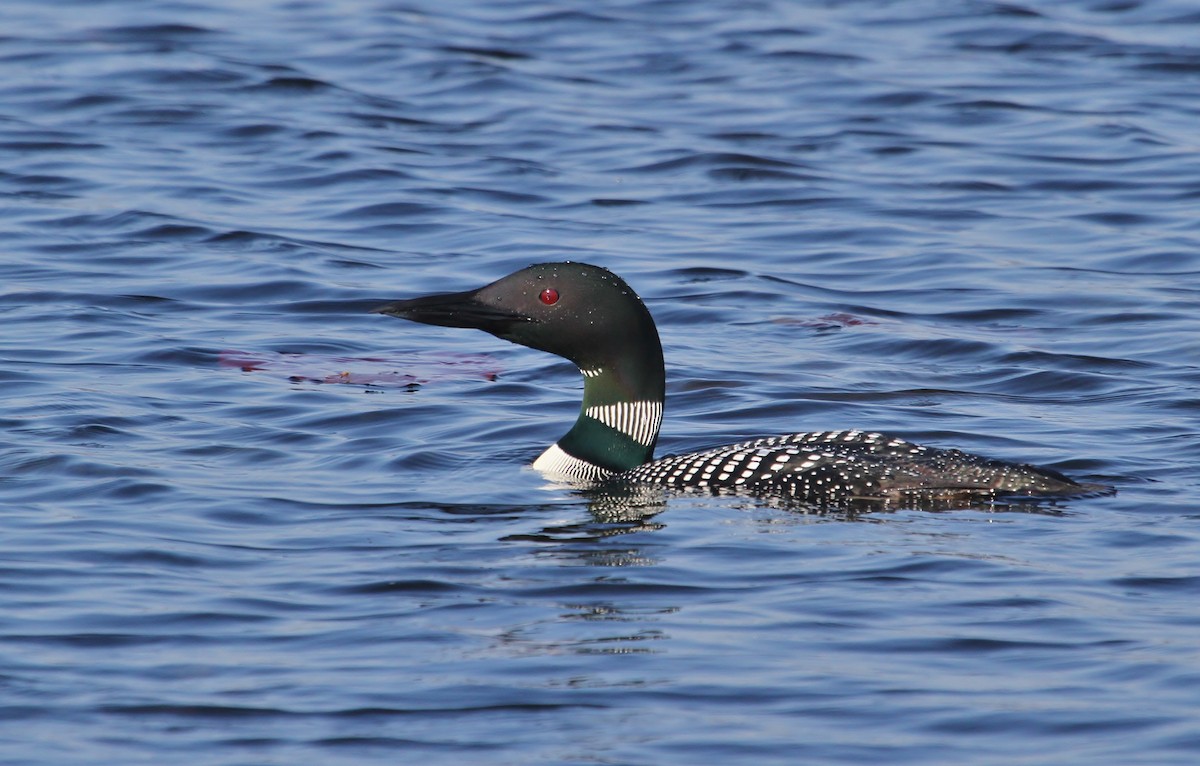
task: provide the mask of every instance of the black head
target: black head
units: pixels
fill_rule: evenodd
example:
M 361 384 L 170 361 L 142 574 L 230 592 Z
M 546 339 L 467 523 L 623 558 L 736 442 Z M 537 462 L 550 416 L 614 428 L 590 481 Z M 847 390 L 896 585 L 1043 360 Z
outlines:
M 562 356 L 586 370 L 606 368 L 621 361 L 655 356 L 661 370 L 661 349 L 655 325 L 643 302 L 623 280 L 606 269 L 582 263 L 563 262 L 532 265 L 476 290 L 396 301 L 373 311 L 432 325 L 481 329 L 506 340 Z

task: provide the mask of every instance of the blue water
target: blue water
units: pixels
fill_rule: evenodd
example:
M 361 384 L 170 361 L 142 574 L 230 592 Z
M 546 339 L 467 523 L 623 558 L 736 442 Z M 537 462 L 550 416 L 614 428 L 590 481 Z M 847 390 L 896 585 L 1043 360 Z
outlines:
M 5 0 L 0 7 L 0 756 L 3 764 L 931 764 L 1192 764 L 1200 762 L 1200 367 L 1200 16 L 1193 2 L 990 3 L 961 0 L 810 2 L 272 0 Z M 475 287 L 534 261 L 566 258 L 603 264 L 627 278 L 658 318 L 670 370 L 663 453 L 781 432 L 858 426 L 1032 463 L 1118 486 L 1118 494 L 1041 508 L 814 516 L 741 498 L 681 497 L 612 514 L 524 467 L 574 419 L 582 386 L 570 364 L 472 331 L 420 326 L 365 312 L 381 300 Z M 290 361 L 304 372 L 222 365 L 229 355 Z M 409 385 L 317 381 L 386 372 L 420 378 Z

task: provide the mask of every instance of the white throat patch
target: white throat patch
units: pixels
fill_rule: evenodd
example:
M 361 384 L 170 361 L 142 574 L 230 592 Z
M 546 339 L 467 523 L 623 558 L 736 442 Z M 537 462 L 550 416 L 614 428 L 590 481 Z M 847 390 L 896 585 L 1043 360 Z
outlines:
M 533 463 L 532 467 L 548 477 L 553 478 L 565 478 L 577 481 L 588 482 L 595 482 L 612 475 L 614 472 L 570 455 L 560 448 L 556 443 L 547 448 Z

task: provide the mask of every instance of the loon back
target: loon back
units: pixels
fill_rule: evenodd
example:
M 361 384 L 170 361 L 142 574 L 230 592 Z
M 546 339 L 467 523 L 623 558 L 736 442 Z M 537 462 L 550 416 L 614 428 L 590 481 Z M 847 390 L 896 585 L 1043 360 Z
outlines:
M 572 429 L 532 464 L 545 474 L 587 484 L 610 481 L 785 495 L 807 503 L 834 504 L 856 499 L 950 498 L 977 496 L 1066 496 L 1102 491 L 1108 488 L 1077 483 L 1053 470 L 995 460 L 958 451 L 923 446 L 875 432 L 849 431 L 803 433 L 773 437 L 652 461 L 663 416 L 665 373 L 661 345 L 654 321 L 640 298 L 622 279 L 605 269 L 578 262 L 535 264 L 478 289 L 395 301 L 373 311 L 427 324 L 481 329 L 506 340 L 564 357 L 578 366 L 585 380 L 581 411 Z

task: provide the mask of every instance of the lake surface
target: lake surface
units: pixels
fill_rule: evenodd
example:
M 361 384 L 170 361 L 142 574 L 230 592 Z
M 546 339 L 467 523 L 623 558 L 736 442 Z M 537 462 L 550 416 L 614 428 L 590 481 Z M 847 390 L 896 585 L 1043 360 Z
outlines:
M 657 0 L 566 2 L 6 0 L 0 8 L 0 752 L 3 764 L 863 764 L 1194 764 L 1200 761 L 1200 335 L 1200 13 L 1193 2 L 676 2 Z M 366 313 L 382 300 L 479 286 L 534 261 L 596 262 L 626 277 L 658 318 L 670 374 L 662 453 L 784 432 L 859 427 L 1052 467 L 1119 493 L 1042 507 L 817 515 L 732 497 L 682 496 L 612 514 L 525 467 L 574 420 L 582 384 L 570 363 L 475 332 L 422 326 Z

